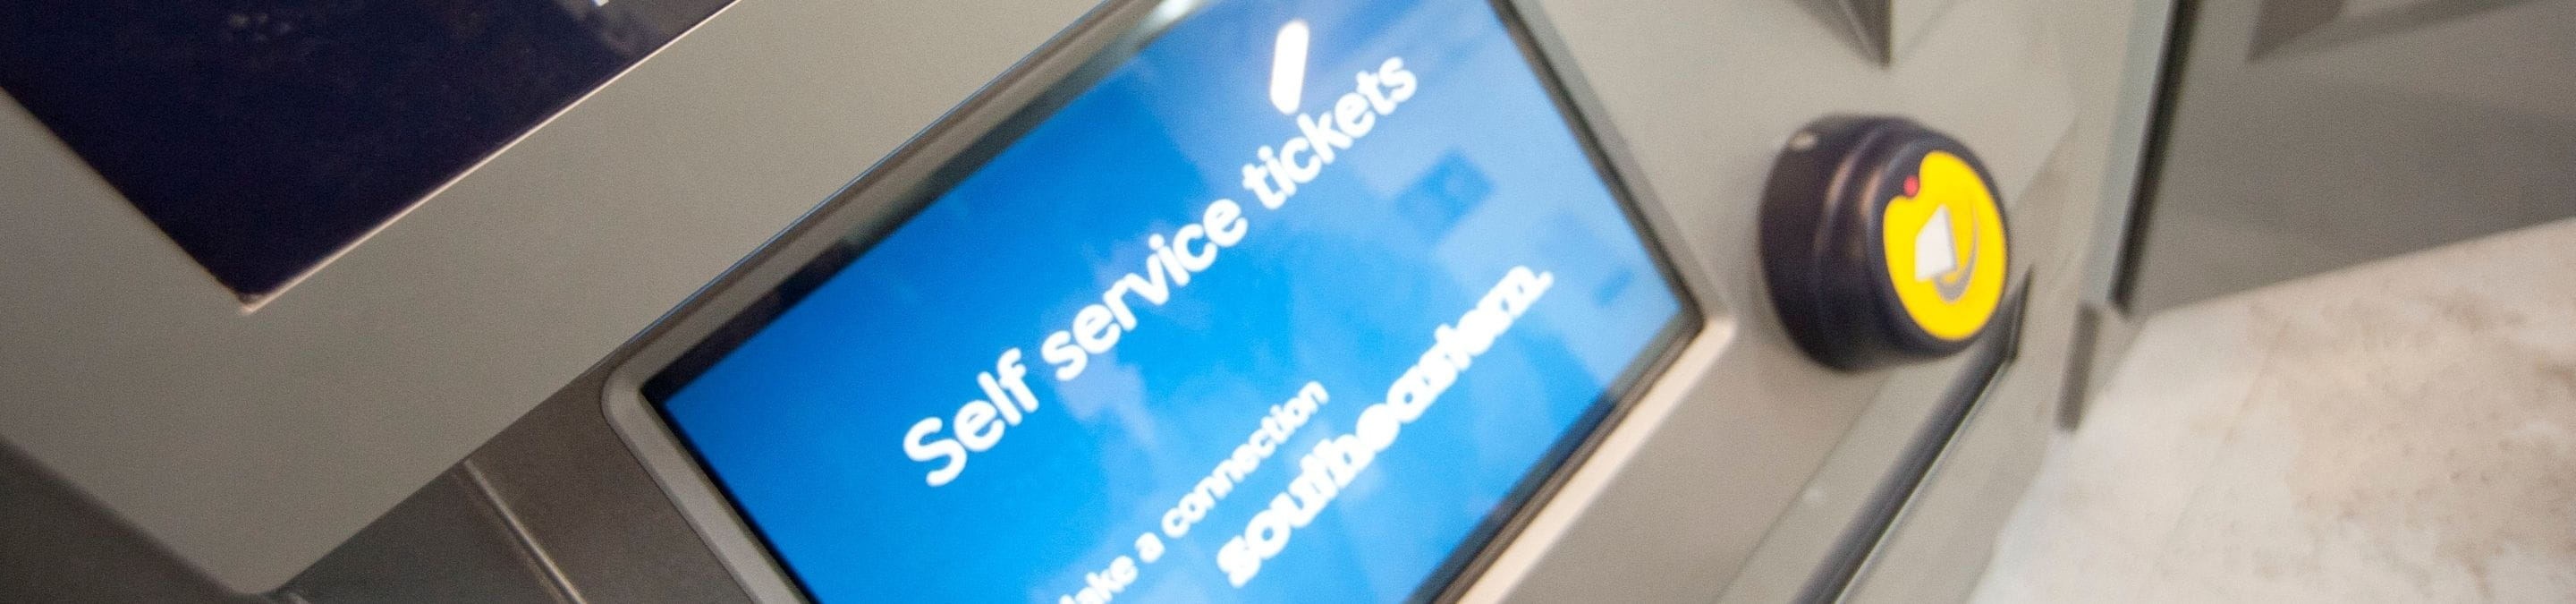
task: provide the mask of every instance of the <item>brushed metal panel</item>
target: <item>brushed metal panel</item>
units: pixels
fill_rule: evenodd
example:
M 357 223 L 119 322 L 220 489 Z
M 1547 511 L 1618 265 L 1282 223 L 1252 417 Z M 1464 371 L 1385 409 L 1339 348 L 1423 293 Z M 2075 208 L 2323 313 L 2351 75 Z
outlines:
M 1778 330 L 1755 269 L 1756 201 L 1780 142 L 1810 119 L 1832 112 L 1905 114 L 1971 144 L 1992 168 L 1999 191 L 2015 210 L 2079 114 L 2109 114 L 2113 107 L 2073 99 L 2080 79 L 2116 77 L 2072 71 L 2068 56 L 2118 53 L 2127 40 L 2070 37 L 2054 3 L 2037 0 L 1960 0 L 1924 21 L 1926 29 L 1892 65 L 1850 52 L 1828 23 L 1790 2 L 1586 2 L 1540 1 L 1651 185 L 1683 230 L 1680 243 L 1701 260 L 1736 331 L 1699 365 L 1675 367 L 1692 377 L 1658 386 L 1675 390 L 1680 401 L 1656 421 L 1619 427 L 1640 432 L 1632 455 L 1589 461 L 1574 478 L 1596 486 L 1592 494 L 1553 501 L 1515 549 L 1513 576 L 1489 575 L 1468 598 L 1516 601 L 1710 601 L 1762 550 L 1762 539 L 1796 502 L 1810 479 L 1830 469 L 1830 454 L 1881 396 L 1934 398 L 1939 393 L 1889 391 L 1891 373 L 1835 373 L 1806 360 Z M 2079 253 L 2063 243 L 2021 246 L 2033 259 Z M 1840 534 L 1818 530 L 1804 537 L 1829 542 Z M 2097 203 L 2090 197 L 2048 203 Z
M 0 401 L 0 436 L 230 589 L 252 593 L 275 587 L 442 471 L 728 265 L 1074 19 L 1088 1 L 967 0 L 925 3 L 744 0 L 570 109 L 256 314 L 245 315 L 234 301 L 16 105 L 0 108 L 0 199 L 0 279 L 13 285 L 0 299 Z
M 2211 0 L 2188 16 L 2192 33 L 2163 133 L 2162 166 L 2146 208 L 2141 247 L 2124 302 L 2141 314 L 2384 257 L 2576 215 L 2568 190 L 2576 185 L 2576 114 L 2576 71 L 2564 68 L 2576 59 L 2576 3 L 2565 0 L 2341 3 L 2282 0 Z
M 514 511 L 527 538 L 544 552 L 552 569 L 583 602 L 671 601 L 705 603 L 746 602 L 750 600 L 606 422 L 601 406 L 585 395 L 597 391 L 597 382 L 585 380 L 563 391 L 472 455 L 468 462 L 481 469 L 496 501 Z
M 470 471 L 461 466 L 439 476 L 274 593 L 276 599 L 307 604 L 350 602 L 386 603 L 481 602 L 565 603 L 570 599 L 547 577 L 510 527 L 508 518 L 487 498 Z
M 237 597 L 203 577 L 155 543 L 109 515 L 58 478 L 47 473 L 5 443 L 0 443 L 0 520 L 0 575 L 0 602 L 122 602 L 211 603 L 257 601 L 253 598 Z

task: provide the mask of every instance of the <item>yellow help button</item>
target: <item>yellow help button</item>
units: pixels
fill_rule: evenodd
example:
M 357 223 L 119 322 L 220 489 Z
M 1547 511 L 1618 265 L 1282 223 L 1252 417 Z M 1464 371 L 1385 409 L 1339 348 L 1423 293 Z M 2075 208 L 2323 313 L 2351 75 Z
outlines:
M 1794 341 L 1819 361 L 1838 368 L 1861 369 L 1949 354 L 1969 346 L 1990 324 L 2005 294 L 2009 272 L 2006 219 L 1989 177 L 1962 143 L 1901 118 L 1843 117 L 1823 119 L 1794 134 L 1774 167 L 1763 202 L 1761 242 L 1766 279 L 1783 326 Z

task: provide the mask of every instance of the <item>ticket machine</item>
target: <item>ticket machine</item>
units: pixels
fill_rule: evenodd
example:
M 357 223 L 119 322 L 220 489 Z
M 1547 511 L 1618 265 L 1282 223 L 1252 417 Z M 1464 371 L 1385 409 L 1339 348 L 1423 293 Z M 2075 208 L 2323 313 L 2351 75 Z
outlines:
M 2083 369 L 2083 309 L 2101 299 L 2141 124 L 2164 17 L 2154 2 L 2009 0 L 1661 2 L 1141 0 L 900 4 L 783 1 L 492 1 L 445 7 L 239 6 L 159 21 L 74 7 L 0 19 L 0 31 L 44 42 L 1 53 L 0 86 L 13 96 L 0 222 L 12 282 L 0 438 L 62 491 L 226 590 L 308 602 L 431 599 L 599 601 L 1743 601 L 1936 598 L 1964 594 Z

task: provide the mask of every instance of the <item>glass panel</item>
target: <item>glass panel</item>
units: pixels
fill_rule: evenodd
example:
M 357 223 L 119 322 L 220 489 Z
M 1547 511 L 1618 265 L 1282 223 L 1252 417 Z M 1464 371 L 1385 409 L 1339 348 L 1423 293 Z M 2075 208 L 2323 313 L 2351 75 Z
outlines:
M 247 301 L 273 292 L 398 214 L 504 144 L 713 13 L 728 0 L 301 0 L 209 1 L 47 0 L 0 13 L 0 84 L 206 269 Z
M 1497 11 L 1477 0 L 1214 2 L 1088 80 L 1064 85 L 1061 107 L 1004 137 L 906 223 L 869 247 L 828 254 L 774 298 L 785 310 L 701 346 L 709 363 L 680 362 L 647 391 L 800 583 L 820 600 L 1075 601 L 1348 601 L 1401 599 L 1446 582 L 1692 321 L 1592 154 Z

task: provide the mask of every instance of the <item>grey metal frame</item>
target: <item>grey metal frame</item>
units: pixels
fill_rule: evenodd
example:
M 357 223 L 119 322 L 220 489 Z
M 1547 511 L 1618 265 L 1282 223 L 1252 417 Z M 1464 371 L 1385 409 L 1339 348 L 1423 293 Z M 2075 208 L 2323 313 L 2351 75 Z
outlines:
M 931 178 L 931 173 L 1079 67 L 1087 57 L 1106 48 L 1125 28 L 1110 25 L 1140 23 L 1158 3 L 1141 0 L 1105 4 L 936 123 L 891 157 L 864 172 L 835 202 L 821 206 L 692 298 L 637 340 L 640 344 L 605 362 L 613 367 L 600 394 L 610 424 L 749 595 L 759 602 L 796 602 L 804 599 L 783 567 L 760 542 L 654 408 L 641 394 L 645 381 L 823 251 L 840 242 L 839 234 L 864 229 L 883 230 L 909 213 L 900 203 L 914 193 L 908 185 Z
M 736 3 L 554 117 L 284 295 L 251 314 L 23 108 L 0 101 L 0 200 L 0 278 L 13 286 L 0 305 L 0 371 L 0 441 L 228 590 L 258 594 L 285 583 L 557 392 L 615 351 L 748 252 L 849 182 L 855 168 L 880 160 L 1096 6 L 1097 0 L 948 0 L 937 2 L 746 0 Z
M 844 243 L 844 233 L 883 234 L 910 216 L 921 185 L 952 158 L 964 152 L 1135 28 L 1179 17 L 1200 0 L 1114 0 L 1097 9 L 846 188 L 691 299 L 602 366 L 611 367 L 599 396 L 611 426 L 742 586 L 758 602 L 792 602 L 804 599 L 792 580 L 642 393 L 645 382 L 828 248 Z M 1707 347 L 1732 330 L 1721 329 L 1713 292 L 1698 265 L 1676 241 L 1679 230 L 1644 182 L 1629 156 L 1534 3 L 1523 0 L 1494 0 L 1494 5 L 1537 63 L 1533 67 L 1550 83 L 1621 196 L 1691 316 L 1688 325 L 1625 391 L 1595 429 L 1553 472 L 1439 595 L 1444 601 L 1462 596 L 1491 564 L 1513 546 L 1515 534 L 1539 518 L 1538 511 L 1611 433 L 1625 428 L 1621 420 L 1669 373 L 1696 370 L 1675 363 L 1685 350 Z

